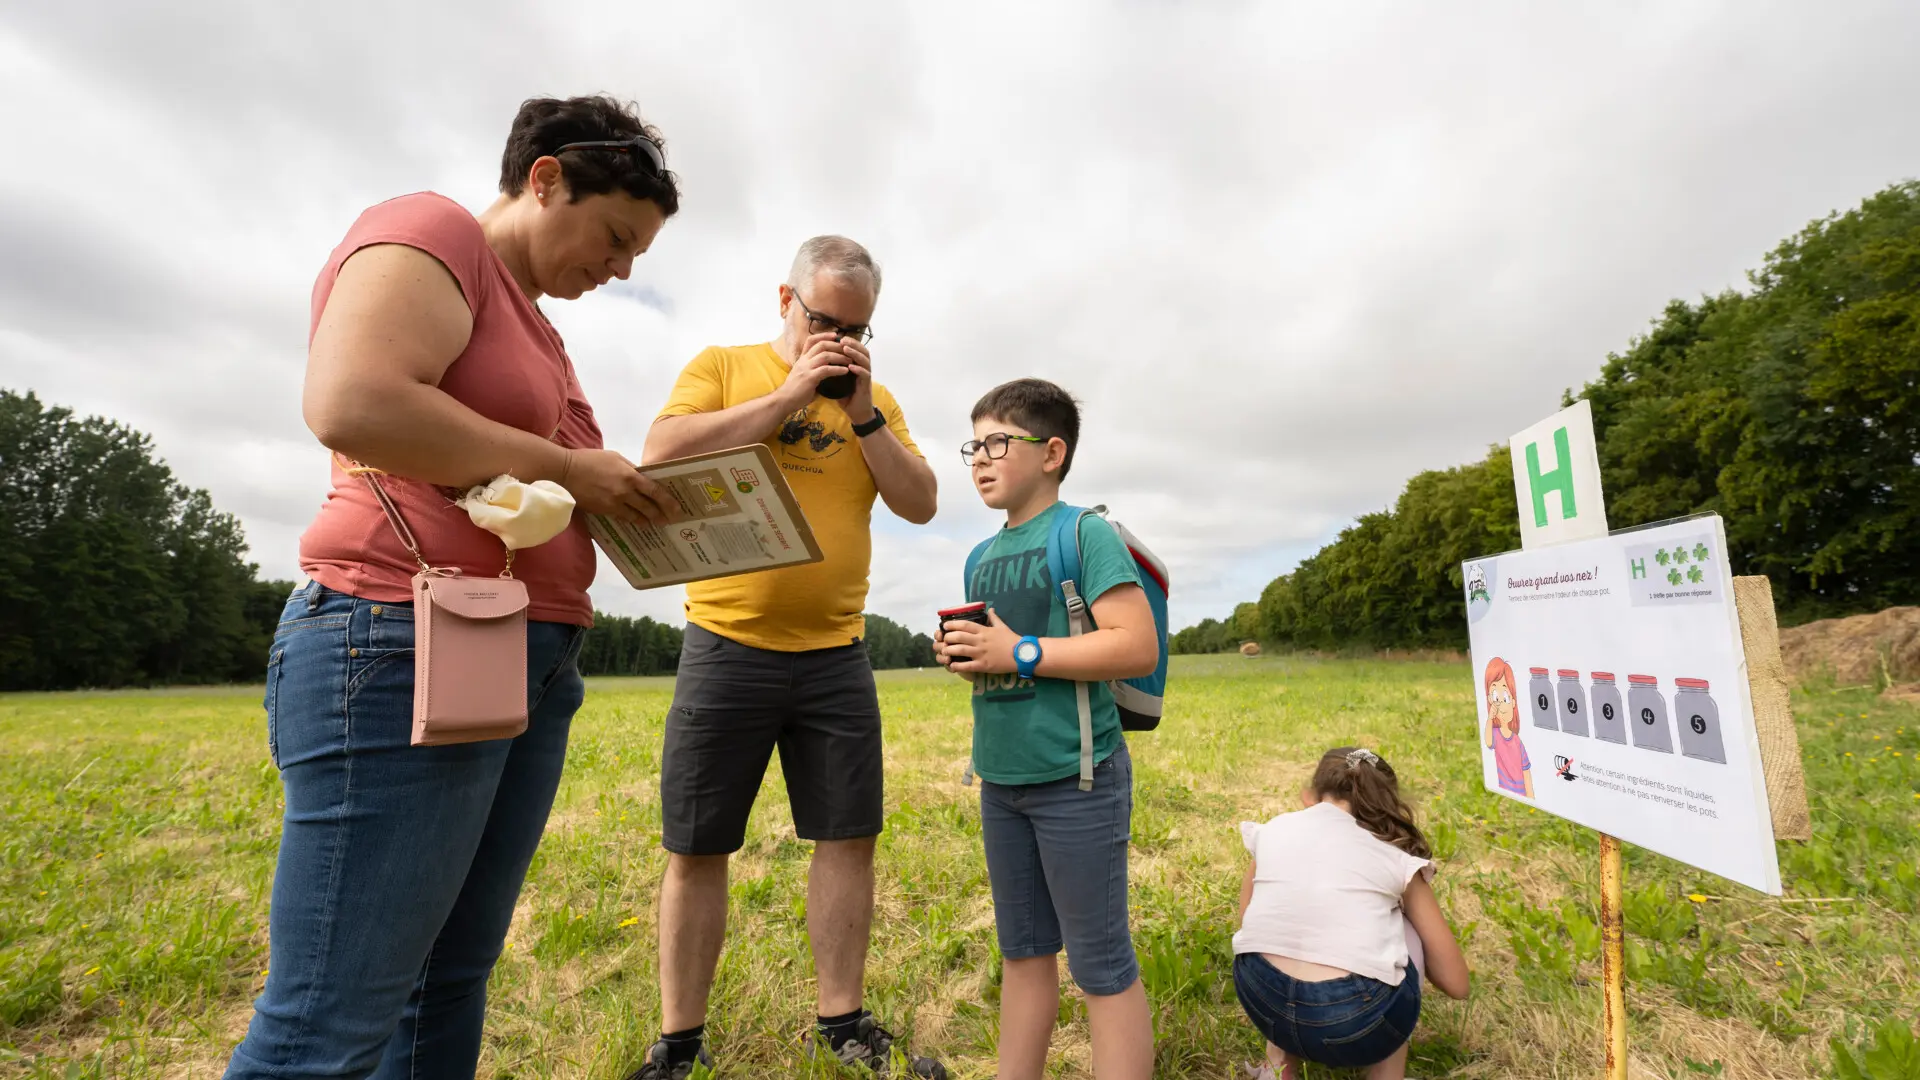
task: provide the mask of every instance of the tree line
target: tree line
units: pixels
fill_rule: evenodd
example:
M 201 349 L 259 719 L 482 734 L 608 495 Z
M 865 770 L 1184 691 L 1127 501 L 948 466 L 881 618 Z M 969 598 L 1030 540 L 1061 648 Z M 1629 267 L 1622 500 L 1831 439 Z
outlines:
M 157 455 L 150 437 L 116 421 L 45 404 L 34 394 L 0 389 L 0 691 L 251 682 L 261 679 L 269 644 L 293 582 L 259 580 L 237 518 L 214 507 L 206 491 L 184 486 Z M 580 666 L 587 675 L 661 675 L 675 672 L 683 633 L 678 626 L 595 612 L 596 624 L 581 647 Z M 868 645 L 875 668 L 933 666 L 932 641 L 878 615 L 868 615 Z
M 1906 181 L 1872 196 L 1854 210 L 1817 220 L 1770 252 L 1746 289 L 1669 303 L 1648 332 L 1608 358 L 1595 379 L 1562 400 L 1591 402 L 1610 522 L 1616 529 L 1709 511 L 1723 515 L 1734 573 L 1767 575 L 1784 625 L 1920 602 L 1920 183 Z M 1496 446 L 1480 461 L 1415 475 L 1390 508 L 1363 515 L 1323 549 L 1271 583 L 1230 621 L 1181 632 L 1188 644 L 1221 652 L 1245 636 L 1299 648 L 1465 647 L 1461 562 L 1519 546 L 1511 462 L 1507 447 Z
M 274 622 L 291 584 L 257 581 L 237 519 L 214 508 L 205 491 L 187 489 L 153 455 L 150 438 L 119 423 L 44 405 L 35 395 L 0 390 L 0 690 L 45 689 L 159 682 L 200 682 L 258 678 Z
M 1175 655 L 1209 654 L 1234 651 L 1243 643 L 1259 639 L 1258 605 L 1253 602 L 1243 602 L 1237 606 L 1233 614 L 1226 620 L 1207 618 L 1198 624 L 1169 635 L 1169 652 Z
M 595 611 L 595 624 L 584 641 L 578 664 L 583 675 L 667 675 L 676 672 L 683 636 L 682 628 L 645 617 L 614 616 Z M 924 634 L 913 634 L 883 615 L 866 614 L 869 657 L 875 670 L 934 666 L 932 638 Z

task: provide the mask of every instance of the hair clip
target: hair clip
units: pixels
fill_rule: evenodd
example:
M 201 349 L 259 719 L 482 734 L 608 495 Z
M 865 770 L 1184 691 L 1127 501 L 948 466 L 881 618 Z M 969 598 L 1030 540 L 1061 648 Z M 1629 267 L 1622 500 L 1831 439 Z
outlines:
M 1348 770 L 1357 768 L 1363 762 L 1375 765 L 1379 764 L 1381 759 L 1371 750 L 1363 748 L 1356 748 L 1345 755 Z

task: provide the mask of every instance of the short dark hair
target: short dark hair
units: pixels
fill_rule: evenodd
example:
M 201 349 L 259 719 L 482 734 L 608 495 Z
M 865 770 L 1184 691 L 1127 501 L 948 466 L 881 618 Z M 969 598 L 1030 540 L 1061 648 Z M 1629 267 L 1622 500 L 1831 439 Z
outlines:
M 970 418 L 973 423 L 989 418 L 1017 425 L 1036 436 L 1048 439 L 1061 438 L 1066 446 L 1066 455 L 1059 475 L 1061 480 L 1065 479 L 1073 463 L 1080 431 L 1079 403 L 1068 391 L 1050 381 L 1025 377 L 993 388 L 975 404 Z
M 502 158 L 500 191 L 514 197 L 524 190 L 532 163 L 570 142 L 630 139 L 642 135 L 661 147 L 664 156 L 665 142 L 658 129 L 642 121 L 633 103 L 623 103 L 605 94 L 566 98 L 534 98 L 523 102 L 514 118 Z M 677 212 L 679 201 L 677 177 L 670 171 L 652 172 L 651 163 L 640 155 L 617 150 L 580 150 L 559 161 L 572 202 L 586 195 L 605 194 L 617 189 L 634 198 L 653 201 L 668 218 Z

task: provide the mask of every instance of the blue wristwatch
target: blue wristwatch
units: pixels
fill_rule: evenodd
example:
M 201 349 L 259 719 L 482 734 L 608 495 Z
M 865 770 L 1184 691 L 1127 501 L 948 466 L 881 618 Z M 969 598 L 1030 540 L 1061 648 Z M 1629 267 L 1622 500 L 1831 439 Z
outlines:
M 1042 658 L 1043 652 L 1038 638 L 1034 636 L 1024 636 L 1015 644 L 1013 651 L 1017 673 L 1022 679 L 1034 679 L 1035 669 Z

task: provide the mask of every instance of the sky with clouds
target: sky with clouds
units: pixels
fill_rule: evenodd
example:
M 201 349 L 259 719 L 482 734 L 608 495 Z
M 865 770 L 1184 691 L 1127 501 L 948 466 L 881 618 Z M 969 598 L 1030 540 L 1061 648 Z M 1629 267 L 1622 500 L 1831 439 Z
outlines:
M 523 97 L 606 91 L 634 101 L 666 134 L 684 205 L 627 283 L 546 308 L 564 335 L 611 445 L 635 457 L 679 367 L 703 346 L 767 340 L 777 331 L 776 287 L 801 239 L 834 231 L 865 241 L 887 271 L 873 355 L 943 485 L 939 518 L 914 528 L 876 509 L 872 609 L 928 630 L 931 610 L 955 601 L 963 552 L 994 527 L 956 454 L 974 397 L 1000 380 L 1030 374 L 1061 381 L 1085 401 L 1086 427 L 1068 497 L 1107 504 L 1172 564 L 1175 625 L 1224 614 L 1362 513 L 1388 504 L 1412 472 L 1464 462 L 1551 411 L 1670 300 L 1737 286 L 1771 246 L 1811 220 L 1919 172 L 1920 4 L 1372 4 L 1217 3 L 885 4 L 380 3 L 8 5 L 0 16 L 0 92 L 11 104 L 0 214 L 0 385 L 146 429 L 179 476 L 240 517 L 265 575 L 294 577 L 297 539 L 326 490 L 326 456 L 300 422 L 299 395 L 312 277 L 361 208 L 396 194 L 432 188 L 478 211 L 491 202 L 506 125 Z M 679 590 L 635 594 L 605 565 L 593 594 L 602 610 L 676 619 Z

